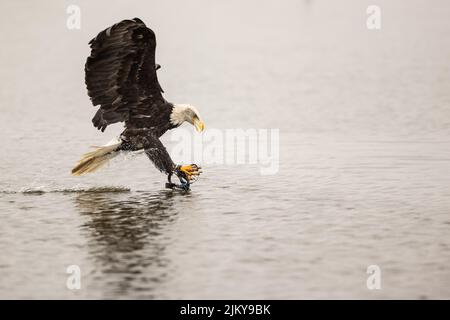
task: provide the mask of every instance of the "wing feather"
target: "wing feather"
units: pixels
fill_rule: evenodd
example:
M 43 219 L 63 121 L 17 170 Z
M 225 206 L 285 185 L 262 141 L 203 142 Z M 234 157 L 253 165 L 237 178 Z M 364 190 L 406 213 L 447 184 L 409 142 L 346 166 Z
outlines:
M 93 119 L 94 126 L 103 131 L 111 123 L 127 121 L 133 115 L 138 115 L 143 112 L 148 115 L 150 110 L 155 103 L 160 104 L 165 101 L 162 95 L 163 91 L 158 81 L 156 71 L 158 67 L 155 63 L 155 55 L 156 41 L 154 32 L 150 29 L 138 18 L 130 20 L 124 20 L 104 30 L 89 42 L 91 49 L 91 53 L 85 64 L 85 80 L 90 98 L 94 106 L 100 105 L 100 107 Z

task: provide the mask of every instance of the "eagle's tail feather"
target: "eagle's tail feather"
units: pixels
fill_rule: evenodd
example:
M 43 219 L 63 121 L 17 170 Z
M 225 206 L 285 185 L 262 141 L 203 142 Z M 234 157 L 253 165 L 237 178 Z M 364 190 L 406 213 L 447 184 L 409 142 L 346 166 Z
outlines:
M 87 173 L 95 171 L 104 165 L 112 158 L 117 154 L 118 148 L 121 144 L 119 141 L 118 143 L 108 144 L 104 146 L 100 147 L 96 147 L 96 150 L 84 154 L 82 158 L 78 161 L 77 165 L 72 169 L 72 175 L 77 176 Z

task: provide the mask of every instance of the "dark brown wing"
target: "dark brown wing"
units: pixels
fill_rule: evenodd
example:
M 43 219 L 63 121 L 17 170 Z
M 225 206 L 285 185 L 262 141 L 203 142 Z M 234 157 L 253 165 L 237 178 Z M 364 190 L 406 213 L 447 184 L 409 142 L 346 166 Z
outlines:
M 85 79 L 89 95 L 94 106 L 101 105 L 93 119 L 94 126 L 104 131 L 107 125 L 117 122 L 127 121 L 130 117 L 142 114 L 149 115 L 151 111 L 152 105 L 160 105 L 166 101 L 162 96 L 162 90 L 157 78 L 155 60 L 155 53 L 156 41 L 154 32 L 150 29 L 138 18 L 131 20 L 124 20 L 101 32 L 90 42 L 91 54 L 88 58 L 85 67 Z

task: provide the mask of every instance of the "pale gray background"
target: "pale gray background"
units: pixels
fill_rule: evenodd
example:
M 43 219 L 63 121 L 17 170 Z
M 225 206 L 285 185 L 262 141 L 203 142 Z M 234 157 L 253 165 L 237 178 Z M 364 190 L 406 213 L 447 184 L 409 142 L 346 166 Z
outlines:
M 0 118 L 1 122 L 0 193 L 0 298 L 439 298 L 450 298 L 450 214 L 450 4 L 447 0 L 245 1 L 2 1 L 0 5 Z M 84 63 L 89 51 L 87 43 L 101 30 L 123 19 L 138 16 L 158 34 L 157 62 L 163 66 L 158 75 L 169 101 L 192 103 L 200 108 L 208 128 L 280 128 L 280 172 L 273 176 L 261 176 L 256 166 L 205 166 L 204 174 L 188 196 L 162 190 L 164 179 L 144 156 L 115 159 L 108 168 L 86 177 L 74 178 L 68 174 L 75 161 L 90 146 L 104 143 L 121 131 L 119 124 L 101 134 L 89 122 L 94 113 L 84 86 Z M 82 269 L 82 289 L 74 293 L 66 289 L 66 266 L 77 263 Z M 382 30 L 369 32 L 366 27 L 366 7 L 374 3 L 382 8 Z M 78 32 L 66 29 L 66 7 L 72 3 L 82 7 L 82 28 Z M 366 287 L 366 267 L 374 263 L 382 268 L 382 291 L 369 291 Z

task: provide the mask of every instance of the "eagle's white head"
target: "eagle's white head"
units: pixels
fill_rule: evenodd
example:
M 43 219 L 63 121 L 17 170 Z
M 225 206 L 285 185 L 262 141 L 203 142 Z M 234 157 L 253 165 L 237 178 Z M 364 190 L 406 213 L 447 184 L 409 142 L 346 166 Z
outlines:
M 204 130 L 205 126 L 202 120 L 198 111 L 194 106 L 187 104 L 174 104 L 170 118 L 171 125 L 178 126 L 185 122 L 185 121 L 193 125 L 196 129 L 196 130 L 200 132 Z

